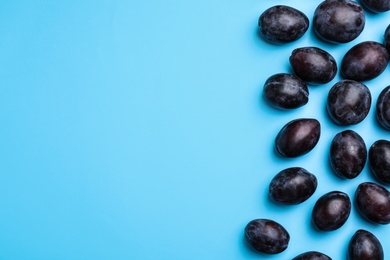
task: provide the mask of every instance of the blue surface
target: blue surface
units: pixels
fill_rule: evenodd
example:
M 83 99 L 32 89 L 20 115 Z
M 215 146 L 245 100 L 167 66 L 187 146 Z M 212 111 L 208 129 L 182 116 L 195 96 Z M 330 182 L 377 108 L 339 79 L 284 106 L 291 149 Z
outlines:
M 321 195 L 332 190 L 342 190 L 352 197 L 359 183 L 373 178 L 367 166 L 357 179 L 345 180 L 335 177 L 328 165 L 328 153 L 331 140 L 336 133 L 347 128 L 335 126 L 329 119 L 325 110 L 327 91 L 340 77 L 325 85 L 310 87 L 310 101 L 305 107 L 292 111 L 279 111 L 269 107 L 261 97 L 264 81 L 273 74 L 290 71 L 288 57 L 295 47 L 316 46 L 326 49 L 340 62 L 343 55 L 352 45 L 364 40 L 382 41 L 383 32 L 390 20 L 390 14 L 367 14 L 366 28 L 355 41 L 342 45 L 325 44 L 315 37 L 310 29 L 300 40 L 287 45 L 273 46 L 262 41 L 257 34 L 257 18 L 267 8 L 276 4 L 287 4 L 301 9 L 311 19 L 314 10 L 320 1 L 221 1 L 143 1 L 133 0 L 43 1 L 18 1 L 2 0 L 0 4 L 0 156 L 0 259 L 290 259 L 303 251 L 316 250 L 329 254 L 333 259 L 344 259 L 348 240 L 358 228 L 368 229 L 380 239 L 385 250 L 386 259 L 390 259 L 389 226 L 380 226 L 368 223 L 357 214 L 355 206 L 347 223 L 337 231 L 324 233 L 316 231 L 310 224 L 311 208 Z M 301 166 L 316 174 L 320 185 L 315 193 L 306 203 L 290 207 L 276 205 L 267 198 L 268 183 L 276 173 L 289 166 Z M 317 147 L 307 155 L 294 159 L 281 159 L 273 153 L 273 139 L 284 124 L 297 117 L 315 117 L 322 123 L 322 135 Z M 280 255 L 268 256 L 254 252 L 244 243 L 243 228 L 253 218 L 270 218 L 282 223 L 292 236 L 289 248 Z M 373 110 L 361 124 L 351 127 L 363 137 L 368 147 L 377 139 L 390 137 L 390 133 L 379 128 Z M 366 83 L 373 95 L 373 108 L 380 91 L 390 83 L 390 72 L 388 68 L 381 76 Z

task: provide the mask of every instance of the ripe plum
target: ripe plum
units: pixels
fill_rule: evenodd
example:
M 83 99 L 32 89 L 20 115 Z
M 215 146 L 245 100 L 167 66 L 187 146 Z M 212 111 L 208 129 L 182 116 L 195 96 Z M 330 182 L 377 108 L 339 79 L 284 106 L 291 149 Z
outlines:
M 307 16 L 302 12 L 292 7 L 283 5 L 277 5 L 267 9 L 260 15 L 258 23 L 260 34 L 266 41 L 274 44 L 278 44 L 292 42 L 302 37 L 308 29 L 309 25 L 309 20 Z
M 276 150 L 281 156 L 286 157 L 297 157 L 307 153 L 313 149 L 319 141 L 320 135 L 320 124 L 318 120 L 314 119 L 306 118 L 296 119 L 289 122 L 281 129 L 277 136 L 275 140 L 275 146 Z

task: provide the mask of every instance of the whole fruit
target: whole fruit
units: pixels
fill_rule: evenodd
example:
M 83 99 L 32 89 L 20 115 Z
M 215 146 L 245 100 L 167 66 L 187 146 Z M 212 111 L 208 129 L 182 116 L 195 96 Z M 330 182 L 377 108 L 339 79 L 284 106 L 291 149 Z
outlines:
M 351 202 L 348 195 L 340 191 L 332 191 L 321 196 L 316 202 L 312 212 L 312 218 L 313 222 L 318 229 L 322 231 L 332 231 L 340 228 L 347 220 L 350 214 L 351 208 Z
M 275 140 L 275 147 L 278 154 L 284 157 L 297 157 L 307 153 L 313 149 L 319 141 L 320 135 L 320 124 L 318 120 L 314 119 L 306 118 L 296 119 L 289 122 L 281 129 L 277 136 Z
M 280 73 L 270 76 L 266 81 L 264 87 L 263 93 L 266 100 L 273 106 L 277 108 L 286 109 L 291 109 L 300 107 L 307 104 L 308 100 L 309 92 L 306 83 L 296 76 L 292 74 L 284 73 Z
M 361 215 L 368 220 L 375 223 L 382 224 L 390 224 L 390 192 L 382 186 L 375 183 L 369 182 L 362 182 L 358 187 L 355 194 L 356 205 Z
M 364 120 L 368 114 L 370 110 L 372 100 L 370 91 L 367 86 L 362 83 L 352 80 L 343 80 L 336 83 L 330 90 L 328 94 L 327 103 L 327 110 L 330 117 L 334 123 L 345 126 L 357 124 Z
M 362 137 L 358 134 L 352 130 L 345 130 L 335 135 L 332 141 L 330 151 L 330 159 L 331 165 L 336 174 L 345 178 L 351 179 L 356 177 L 360 174 L 364 167 L 366 163 L 367 159 L 367 149 L 364 141 Z
M 286 229 L 280 224 L 272 220 L 266 219 L 256 219 L 251 221 L 246 225 L 245 230 L 245 237 L 248 243 L 256 250 L 263 253 L 270 254 L 275 254 L 280 253 L 288 247 L 290 236 Z
M 258 23 L 260 34 L 265 41 L 275 44 L 285 43 L 292 42 L 302 37 L 308 29 L 309 25 L 309 20 L 307 16 L 302 12 L 292 7 L 283 5 L 276 5 L 266 10 L 260 15 Z
M 293 50 L 291 55 L 289 59 L 294 74 L 309 84 L 315 85 L 328 83 L 334 78 L 337 72 L 337 64 L 333 56 L 324 50 L 316 47 L 301 47 Z
M 275 201 L 279 203 L 290 205 L 302 203 L 312 196 L 315 191 L 317 187 L 317 179 L 314 174 L 310 173 L 306 169 L 299 167 L 291 167 L 283 170 L 276 174 L 272 180 L 269 187 L 269 193 L 271 198 Z
M 357 38 L 363 30 L 365 25 L 365 15 L 361 6 L 354 1 L 346 0 L 325 0 L 316 8 L 313 19 L 313 28 L 314 30 L 320 38 L 330 42 L 341 43 L 349 42 Z
M 357 44 L 350 49 L 344 56 L 341 63 L 341 73 L 344 78 L 359 81 L 369 80 L 374 78 L 380 75 L 385 69 L 389 61 L 389 53 L 385 47 L 385 46 L 377 42 L 371 41 L 366 41 Z

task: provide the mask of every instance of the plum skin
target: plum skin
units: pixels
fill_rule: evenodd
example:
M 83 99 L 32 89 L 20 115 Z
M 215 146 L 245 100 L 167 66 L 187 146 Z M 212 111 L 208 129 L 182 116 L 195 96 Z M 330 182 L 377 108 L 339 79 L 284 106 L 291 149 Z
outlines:
M 384 45 L 374 41 L 365 41 L 357 44 L 347 51 L 347 52 L 342 59 L 340 71 L 342 76 L 347 79 L 351 79 L 357 81 L 362 81 L 369 80 L 375 78 L 381 74 L 386 68 L 390 57 L 388 52 Z
M 270 43 L 276 44 L 280 44 L 287 43 L 295 41 L 300 38 L 305 34 L 308 29 L 309 25 L 309 20 L 307 16 L 302 12 L 292 7 L 283 5 L 277 5 L 269 8 L 263 12 L 260 16 L 258 21 L 259 31 L 260 34 L 264 40 Z
M 374 260 L 384 260 L 384 255 L 383 248 L 380 242 L 376 236 L 367 230 L 359 229 L 354 234 L 351 238 L 348 244 L 348 256 L 347 254 L 349 260 L 361 259 Z
M 280 109 L 292 109 L 297 108 L 303 106 L 308 103 L 309 90 L 305 82 L 296 76 L 292 74 L 284 73 L 279 73 L 271 76 L 267 79 L 264 85 L 263 93 L 266 100 L 273 106 Z
M 373 143 L 370 148 L 368 153 L 369 163 L 372 172 L 377 179 L 381 182 L 385 184 L 390 184 L 390 141 L 381 139 L 383 140 L 378 140 Z
M 310 118 L 303 118 L 299 119 L 296 119 L 289 122 L 280 130 L 275 140 L 275 145 L 276 151 L 280 156 L 285 157 L 297 157 L 307 153 L 311 151 L 317 144 L 319 140 L 320 136 L 320 123 L 318 120 Z
M 313 28 L 316 34 L 323 40 L 334 43 L 347 43 L 357 38 L 363 30 L 365 26 L 365 15 L 363 10 L 360 5 L 353 1 L 345 0 L 342 1 L 338 0 L 328 0 L 320 3 L 314 12 L 313 23 Z
M 367 116 L 370 110 L 371 106 L 372 99 L 370 91 L 367 86 L 360 82 L 352 80 L 343 80 L 336 83 L 330 90 L 328 94 L 327 103 L 327 110 L 330 117 L 334 123 L 345 126 L 357 124 L 364 120 Z
M 315 85 L 324 84 L 330 82 L 336 75 L 338 69 L 336 61 L 332 55 L 324 50 L 320 48 L 316 47 L 301 47 L 293 50 L 290 56 L 289 61 L 292 69 L 295 75 L 296 75 L 304 81 L 309 84 Z
M 338 175 L 345 178 L 350 179 L 357 177 L 361 172 L 366 164 L 367 158 L 367 149 L 364 141 L 362 137 L 358 134 L 352 130 L 345 130 L 335 135 L 333 139 L 331 144 L 330 155 L 330 162 L 333 169 Z
M 315 175 L 309 172 L 305 169 L 300 167 L 292 167 L 283 170 L 276 174 L 272 180 L 269 187 L 269 193 L 271 198 L 275 201 L 282 204 L 288 205 L 292 205 L 299 204 L 305 201 L 311 197 L 314 193 L 317 187 L 317 179 Z
M 300 254 L 292 259 L 293 260 L 332 260 L 330 257 L 320 252 L 316 251 L 307 251 L 309 252 L 305 252 L 301 254 Z
M 376 13 L 385 12 L 390 10 L 390 0 L 360 0 L 364 7 L 371 11 Z
M 383 89 L 379 95 L 376 105 L 376 114 L 377 120 L 384 129 L 390 130 L 390 86 L 387 86 L 387 87 Z
M 321 196 L 317 201 L 314 206 L 312 213 L 312 220 L 314 224 L 319 230 L 324 231 L 332 231 L 340 228 L 346 222 L 349 217 L 351 210 L 351 202 L 349 197 L 346 193 L 339 191 L 331 191 Z
M 245 238 L 251 247 L 260 252 L 268 254 L 277 254 L 282 252 L 288 247 L 290 236 L 287 230 L 279 223 L 275 221 L 268 219 L 254 219 L 247 224 L 245 228 Z
M 384 35 L 384 39 L 383 43 L 386 49 L 390 52 L 390 24 L 389 24 L 386 29 Z
M 387 189 L 380 185 L 375 183 L 369 182 L 362 182 L 357 188 L 355 194 L 355 203 L 357 207 L 360 214 L 366 219 L 371 222 L 384 225 L 390 223 L 390 193 Z

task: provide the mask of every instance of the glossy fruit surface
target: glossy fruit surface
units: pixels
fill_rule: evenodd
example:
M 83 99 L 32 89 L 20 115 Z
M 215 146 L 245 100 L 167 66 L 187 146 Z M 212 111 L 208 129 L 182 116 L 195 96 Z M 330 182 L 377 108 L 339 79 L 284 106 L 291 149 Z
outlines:
M 357 38 L 363 30 L 365 26 L 365 15 L 363 10 L 360 5 L 353 1 L 345 0 L 326 0 L 319 5 L 315 11 L 313 19 L 313 29 L 321 38 L 327 41 L 339 43 L 344 43 L 349 42 Z
M 263 253 L 270 254 L 275 254 L 279 253 L 283 251 L 288 247 L 290 236 L 286 229 L 280 224 L 272 220 L 266 219 L 256 219 L 251 221 L 246 225 L 245 230 L 245 237 L 248 243 L 256 250 Z
M 357 124 L 364 120 L 368 114 L 370 110 L 372 99 L 371 94 L 367 86 L 362 83 L 356 81 L 350 80 L 343 80 L 336 83 L 330 90 L 328 94 L 327 103 L 327 110 L 330 117 L 336 124 L 345 126 Z
M 290 205 L 302 203 L 312 196 L 315 191 L 317 187 L 317 179 L 314 174 L 310 173 L 306 169 L 299 167 L 292 167 L 283 170 L 276 174 L 272 180 L 269 187 L 269 193 L 271 198 L 275 201 L 279 203 Z
M 381 44 L 377 42 L 371 41 L 366 41 L 357 44 L 350 49 L 344 56 L 341 63 L 341 73 L 344 78 L 359 81 L 369 80 L 374 78 L 380 75 L 386 68 L 389 61 L 389 54 L 386 48 Z
M 390 130 L 390 86 L 388 86 L 382 90 L 377 100 L 376 107 L 376 114 L 378 121 L 382 127 L 388 130 Z
M 306 83 L 296 76 L 292 74 L 283 73 L 279 73 L 271 76 L 266 80 L 263 91 L 264 96 L 266 99 L 272 106 L 283 109 L 291 109 L 300 107 L 304 105 L 308 102 L 309 91 L 307 87 Z
M 320 252 L 314 251 L 310 251 L 303 253 L 293 258 L 292 260 L 333 260 L 330 257 Z
M 318 120 L 314 119 L 306 118 L 301 119 L 296 119 L 291 121 L 284 126 L 280 131 L 277 136 L 275 140 L 275 147 L 278 154 L 284 157 L 297 157 L 307 153 L 313 149 L 319 141 L 320 135 L 320 124 Z
M 371 11 L 374 12 L 385 12 L 390 10 L 390 0 L 360 0 L 364 7 L 365 7 Z
M 376 178 L 381 182 L 385 184 L 390 184 L 390 141 L 386 140 L 378 140 L 372 144 L 369 150 L 369 164 L 372 171 Z
M 306 82 L 314 85 L 323 84 L 331 81 L 335 76 L 337 72 L 337 64 L 333 56 L 327 52 L 322 49 L 315 47 L 301 47 L 293 50 L 291 55 L 289 59 L 293 72 L 300 78 Z
M 332 191 L 321 196 L 316 202 L 312 212 L 312 218 L 313 222 L 318 229 L 322 231 L 332 231 L 337 229 L 341 227 L 347 220 L 350 214 L 351 210 L 351 202 L 348 195 L 346 193 L 339 191 Z
M 375 223 L 382 224 L 390 224 L 390 194 L 388 190 L 382 186 L 375 183 L 369 182 L 364 182 L 359 185 L 356 191 L 355 198 L 357 207 L 362 216 L 368 220 Z
M 390 24 L 389 24 L 386 29 L 385 31 L 384 38 L 384 45 L 388 51 L 389 53 L 390 51 Z
M 350 179 L 357 177 L 361 172 L 366 164 L 367 158 L 367 149 L 364 141 L 362 137 L 357 133 L 352 130 L 345 130 L 335 135 L 332 141 L 330 151 L 330 159 L 331 165 L 336 174 L 342 177 Z
M 348 247 L 348 260 L 384 260 L 384 253 L 383 248 L 380 242 L 376 236 L 369 231 L 360 229 L 361 230 L 356 231 L 350 240 Z
M 260 34 L 266 41 L 276 44 L 292 42 L 302 37 L 308 29 L 309 25 L 309 20 L 307 16 L 302 12 L 292 7 L 283 5 L 276 5 L 266 10 L 260 15 L 258 23 Z

